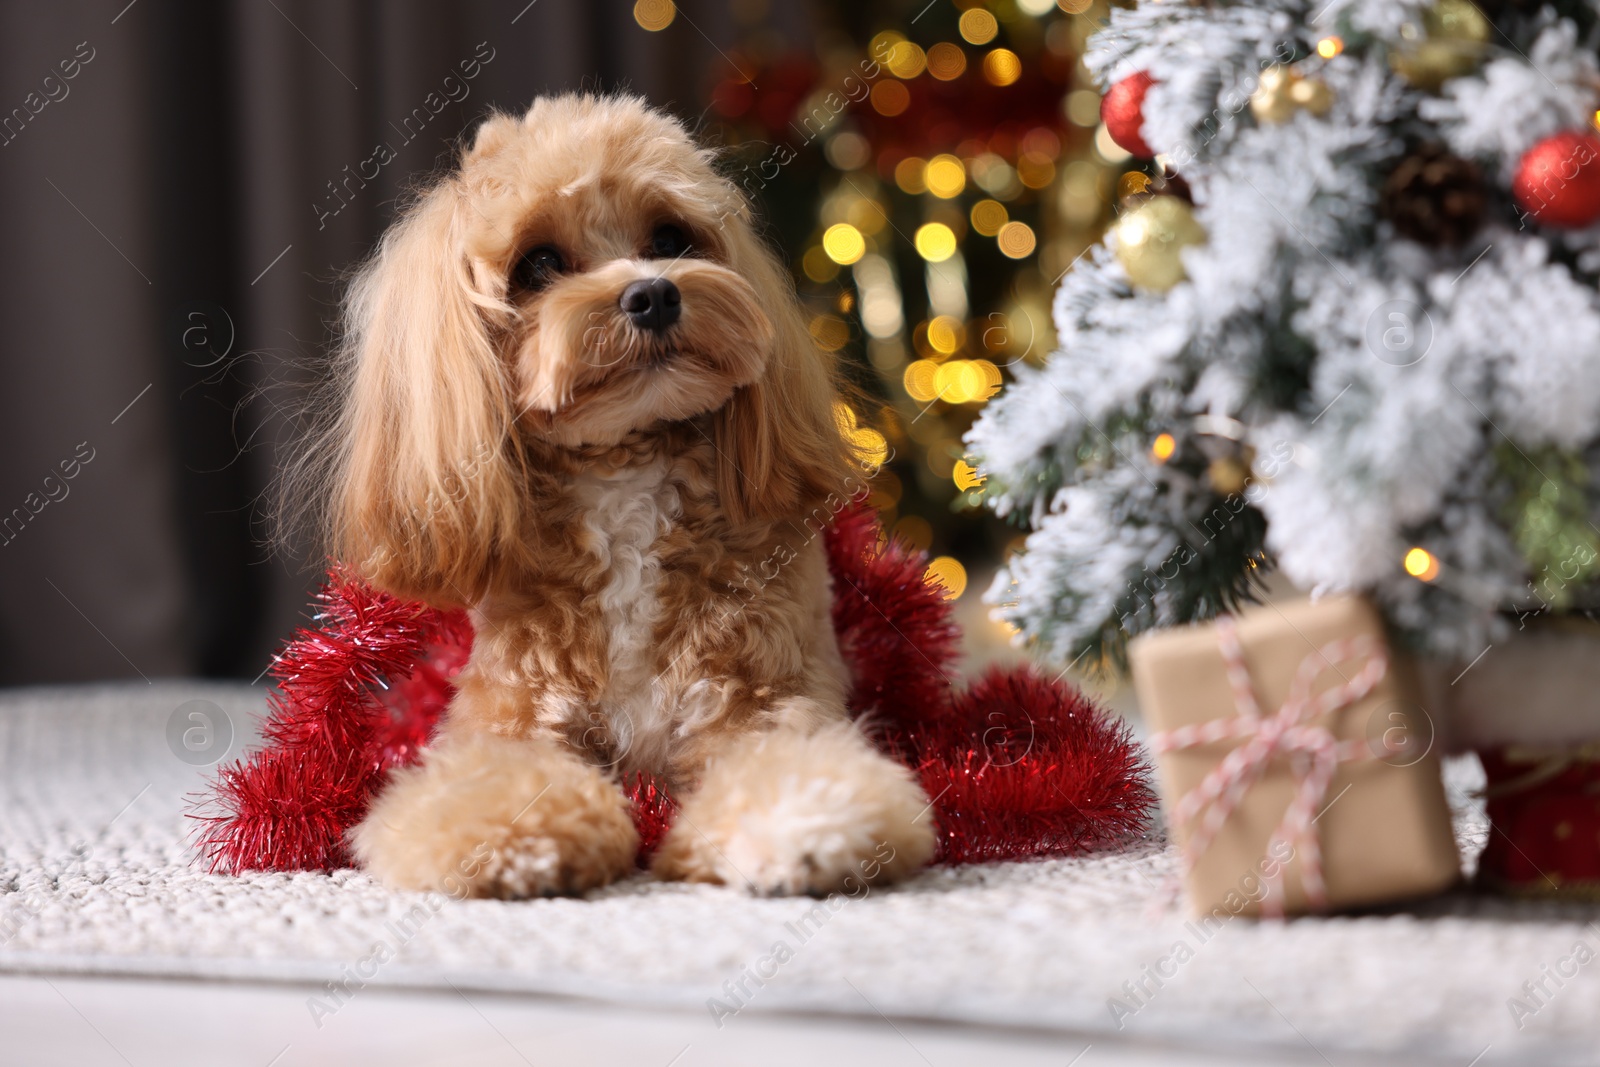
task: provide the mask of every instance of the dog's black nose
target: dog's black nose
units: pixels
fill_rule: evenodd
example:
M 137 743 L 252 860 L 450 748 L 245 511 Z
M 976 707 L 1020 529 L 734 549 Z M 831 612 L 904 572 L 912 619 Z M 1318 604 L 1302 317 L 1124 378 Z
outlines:
M 658 277 L 653 279 L 636 281 L 628 285 L 622 292 L 619 305 L 636 327 L 657 332 L 663 331 L 679 320 L 681 309 L 681 293 L 673 282 L 665 278 Z

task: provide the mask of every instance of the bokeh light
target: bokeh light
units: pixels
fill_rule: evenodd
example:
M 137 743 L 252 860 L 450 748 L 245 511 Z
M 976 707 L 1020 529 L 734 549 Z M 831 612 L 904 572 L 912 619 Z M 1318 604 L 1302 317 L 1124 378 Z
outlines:
M 859 169 L 871 159 L 871 143 L 860 134 L 850 131 L 843 131 L 834 135 L 827 143 L 825 151 L 828 162 L 838 169 L 847 171 Z
M 967 61 L 964 50 L 958 45 L 948 42 L 942 42 L 931 46 L 926 55 L 927 69 L 931 76 L 938 80 L 949 81 L 959 77 L 966 71 Z
M 927 66 L 926 56 L 921 47 L 911 41 L 903 41 L 892 47 L 886 64 L 892 74 L 899 78 L 908 80 L 919 76 Z
M 869 43 L 868 52 L 873 58 L 881 61 L 892 54 L 894 48 L 899 44 L 906 41 L 906 37 L 902 34 L 892 30 L 885 30 L 874 36 Z
M 838 275 L 839 267 L 830 257 L 821 245 L 815 245 L 806 252 L 802 260 L 802 268 L 807 277 L 814 282 L 823 283 L 833 280 Z
M 998 22 L 994 15 L 985 9 L 975 7 L 963 12 L 959 20 L 959 30 L 963 38 L 974 45 L 983 45 L 993 40 L 998 32 Z
M 928 344 L 937 352 L 946 355 L 953 354 L 961 348 L 965 339 L 965 331 L 963 325 L 952 316 L 940 315 L 929 322 L 926 335 Z
M 1433 582 L 1440 574 L 1440 566 L 1436 557 L 1425 549 L 1420 547 L 1412 547 L 1406 554 L 1403 561 L 1404 568 L 1408 574 L 1425 582 Z
M 949 259 L 957 250 L 957 241 L 955 235 L 949 226 L 942 223 L 926 223 L 915 232 L 914 243 L 919 254 L 927 261 L 937 263 Z
M 871 91 L 870 98 L 874 110 L 886 117 L 894 117 L 903 113 L 910 106 L 910 92 L 902 82 L 891 80 L 884 80 L 878 82 Z
M 974 231 L 983 236 L 992 237 L 998 234 L 1003 226 L 1010 220 L 1005 206 L 992 199 L 983 199 L 974 204 L 970 213 L 970 218 Z
M 971 360 L 957 359 L 936 365 L 933 375 L 933 396 L 949 404 L 962 404 L 985 401 L 991 397 L 1001 385 L 1002 377 L 997 366 L 988 360 Z
M 1162 433 L 1157 436 L 1152 443 L 1150 451 L 1152 458 L 1159 463 L 1165 463 L 1174 453 L 1176 449 L 1176 441 L 1171 433 Z
M 987 53 L 983 61 L 983 72 L 986 79 L 996 86 L 1008 86 L 1017 81 L 1022 72 L 1021 62 L 1016 53 L 1004 48 L 996 48 Z
M 958 489 L 964 491 L 981 487 L 986 480 L 975 468 L 964 460 L 958 460 L 955 465 L 953 473 L 953 481 Z
M 940 154 L 929 161 L 924 172 L 924 183 L 928 191 L 939 198 L 948 199 L 956 197 L 966 188 L 966 174 L 964 166 L 958 157 L 947 154 Z
M 1017 165 L 1018 179 L 1027 187 L 1033 189 L 1041 189 L 1049 185 L 1054 179 L 1056 171 L 1053 159 L 1040 152 L 1025 152 L 1019 159 Z
M 1338 35 L 1331 35 L 1318 41 L 1316 48 L 1318 55 L 1325 59 L 1331 59 L 1341 54 L 1344 48 L 1344 43 Z
M 907 393 L 913 400 L 923 403 L 931 402 L 938 397 L 935 379 L 939 364 L 929 359 L 919 359 L 908 365 L 903 374 L 902 383 Z
M 888 446 L 886 438 L 879 431 L 866 427 L 860 427 L 846 436 L 861 462 L 872 467 L 880 466 L 888 459 Z
M 918 551 L 925 551 L 931 546 L 933 538 L 932 525 L 925 518 L 915 515 L 907 515 L 895 522 L 891 530 L 891 537 Z
M 999 232 L 997 239 L 1000 251 L 1009 258 L 1016 259 L 1025 258 L 1034 252 L 1037 242 L 1034 232 L 1029 226 L 1019 221 L 1012 221 L 1005 224 Z
M 841 265 L 848 265 L 857 262 L 866 251 L 865 238 L 856 227 L 847 223 L 838 223 L 828 228 L 823 235 L 823 247 L 830 259 Z
M 1065 103 L 1065 112 L 1069 120 L 1078 126 L 1094 127 L 1100 122 L 1101 97 L 1099 93 L 1088 89 L 1080 89 L 1070 92 Z
M 924 178 L 927 163 L 922 158 L 913 156 L 902 160 L 896 165 L 894 173 L 896 184 L 902 191 L 913 195 L 925 192 L 927 188 Z
M 816 315 L 810 321 L 810 333 L 817 345 L 825 351 L 836 352 L 850 341 L 850 329 L 845 321 L 833 315 Z
M 952 556 L 940 556 L 930 561 L 925 572 L 925 581 L 931 584 L 944 587 L 945 598 L 951 600 L 959 598 L 967 587 L 967 575 L 965 567 Z
M 636 0 L 633 11 L 634 17 L 638 25 L 648 31 L 659 31 L 664 29 L 674 21 L 676 13 L 676 7 L 672 0 Z

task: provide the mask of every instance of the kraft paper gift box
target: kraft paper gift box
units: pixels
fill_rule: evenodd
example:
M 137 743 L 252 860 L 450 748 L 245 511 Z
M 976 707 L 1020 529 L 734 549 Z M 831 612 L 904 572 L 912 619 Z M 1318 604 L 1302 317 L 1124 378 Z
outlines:
M 1161 789 L 1173 840 L 1186 854 L 1185 888 L 1191 910 L 1203 916 L 1221 907 L 1231 914 L 1292 914 L 1378 905 L 1437 893 L 1460 881 L 1460 861 L 1432 743 L 1432 718 L 1421 705 L 1409 665 L 1389 650 L 1381 617 L 1365 599 L 1345 596 L 1255 607 L 1231 619 L 1145 634 L 1130 644 L 1133 681 L 1158 754 Z M 1307 713 L 1272 747 L 1273 725 L 1299 676 Z M 1270 754 L 1240 776 L 1213 774 L 1253 739 Z M 1208 795 L 1207 786 L 1219 792 L 1222 808 L 1210 804 L 1187 820 L 1179 818 L 1186 795 L 1192 806 Z M 1231 624 L 1244 673 L 1229 671 L 1222 643 Z M 1241 684 L 1253 696 L 1261 718 L 1241 717 Z M 1296 826 L 1284 826 L 1292 804 L 1304 814 Z M 1322 753 L 1321 772 L 1332 776 L 1321 790 L 1314 752 Z

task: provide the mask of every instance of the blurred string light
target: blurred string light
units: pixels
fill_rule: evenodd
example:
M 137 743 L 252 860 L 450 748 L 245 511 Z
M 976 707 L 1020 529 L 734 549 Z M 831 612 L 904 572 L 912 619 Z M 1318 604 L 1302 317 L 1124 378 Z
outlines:
M 910 93 L 902 82 L 893 80 L 881 80 L 875 84 L 870 94 L 870 100 L 874 110 L 886 117 L 894 117 L 903 113 L 910 106 Z
M 893 535 L 930 550 L 947 523 L 918 514 L 956 490 L 952 511 L 971 510 L 983 496 L 983 478 L 963 455 L 960 438 L 975 409 L 1000 390 L 1007 366 L 1023 360 L 1038 364 L 1052 347 L 1046 282 L 1095 239 L 1109 207 L 1118 203 L 1118 176 L 1131 165 L 1101 130 L 1098 93 L 1090 88 L 1079 59 L 1092 19 L 1059 18 L 1102 9 L 1098 0 L 957 0 L 957 33 L 913 41 L 911 31 L 886 30 L 873 36 L 863 52 L 883 66 L 868 95 L 821 130 L 819 153 L 836 178 L 817 204 L 816 232 L 797 265 L 806 278 L 827 290 L 810 292 L 809 333 L 819 349 L 836 352 L 858 345 L 893 397 L 863 426 L 850 411 L 840 430 L 858 454 L 869 460 L 907 446 L 912 465 L 881 470 L 872 481 L 871 500 Z M 934 128 L 945 108 L 969 94 L 982 95 L 994 117 L 985 125 L 965 118 Z M 952 558 L 929 575 L 955 597 L 965 589 L 968 575 Z M 1014 289 L 995 306 L 996 286 L 975 283 L 979 270 L 1010 277 Z M 640 0 L 637 18 L 671 21 L 667 2 Z M 803 116 L 822 103 L 822 89 L 793 106 Z M 1057 83 L 1056 95 L 1029 104 L 1048 81 Z M 1041 279 L 1033 269 L 1001 266 L 1037 257 Z M 1037 119 L 1016 121 L 1036 106 Z M 764 54 L 752 35 L 751 55 Z
M 825 147 L 825 154 L 829 163 L 841 171 L 852 171 L 862 167 L 871 160 L 871 146 L 865 137 L 852 131 L 842 131 L 831 137 Z
M 927 191 L 925 180 L 927 162 L 919 157 L 911 156 L 900 161 L 895 167 L 894 174 L 896 185 L 904 192 L 914 195 Z
M 932 545 L 933 531 L 931 524 L 925 519 L 916 515 L 907 515 L 896 521 L 891 529 L 891 537 L 918 551 L 925 551 Z
M 1433 582 L 1440 575 L 1440 564 L 1434 555 L 1419 545 L 1408 550 L 1403 559 L 1403 566 L 1407 573 L 1423 582 Z
M 923 183 L 927 191 L 937 197 L 944 199 L 950 199 L 960 195 L 966 187 L 966 173 L 964 165 L 958 157 L 948 154 L 941 154 L 928 161 L 924 170 Z
M 1002 376 L 997 365 L 986 359 L 953 359 L 941 362 L 930 357 L 914 361 L 908 365 L 903 375 L 903 385 L 909 396 L 920 403 L 931 403 L 937 400 L 954 405 L 979 402 L 989 399 L 1002 385 Z
M 1015 169 L 1001 157 L 993 153 L 983 153 L 972 160 L 972 171 L 975 182 L 990 195 L 1003 200 L 1013 199 L 1022 192 L 1022 187 Z
M 934 351 L 943 355 L 950 355 L 960 350 L 965 342 L 965 329 L 961 322 L 952 316 L 940 314 L 929 322 L 926 333 L 927 342 Z
M 839 267 L 820 244 L 809 249 L 803 256 L 801 265 L 804 273 L 812 282 L 825 283 L 838 277 Z
M 887 459 L 888 449 L 887 440 L 882 433 L 870 427 L 861 426 L 855 410 L 844 403 L 835 403 L 833 411 L 835 421 L 841 433 L 849 442 L 863 463 L 873 466 L 881 465 Z
M 974 204 L 969 215 L 974 231 L 983 236 L 990 237 L 996 236 L 1010 219 L 1005 206 L 992 199 L 983 199 Z
M 967 68 L 967 59 L 964 50 L 958 45 L 948 42 L 941 42 L 928 49 L 926 59 L 928 72 L 933 78 L 943 81 L 952 81 L 961 76 Z
M 983 62 L 983 75 L 991 84 L 1002 87 L 1011 85 L 1019 79 L 1022 73 L 1022 63 L 1016 53 L 1004 48 L 995 48 L 985 55 Z
M 810 321 L 810 333 L 816 344 L 825 351 L 836 352 L 850 341 L 850 328 L 844 320 L 834 315 L 815 315 Z
M 958 247 L 949 257 L 939 262 L 929 262 L 925 272 L 925 283 L 930 310 L 937 315 L 950 316 L 963 321 L 969 313 L 968 279 L 964 257 Z
M 1113 164 L 1122 163 L 1130 158 L 1130 153 L 1119 145 L 1111 138 L 1105 126 L 1102 122 L 1097 128 L 1094 140 L 1095 150 L 1105 162 Z
M 927 66 L 926 56 L 921 47 L 912 42 L 903 40 L 891 47 L 886 64 L 893 75 L 899 79 L 909 80 L 919 76 Z
M 938 222 L 923 224 L 915 233 L 914 244 L 919 254 L 926 260 L 933 263 L 940 263 L 950 258 L 956 252 L 957 242 L 954 234 L 949 226 Z
M 1037 243 L 1036 236 L 1030 227 L 1019 221 L 1012 221 L 1005 224 L 998 233 L 997 242 L 1002 253 L 1011 259 L 1022 259 L 1034 253 Z
M 1158 463 L 1166 463 L 1176 451 L 1176 441 L 1171 433 L 1161 433 L 1153 440 L 1150 451 L 1151 457 Z
M 648 31 L 659 31 L 665 29 L 674 21 L 676 14 L 676 7 L 672 0 L 637 0 L 633 9 L 634 19 L 640 27 Z
M 863 326 L 872 337 L 880 339 L 891 339 L 900 334 L 904 327 L 901 295 L 891 263 L 884 257 L 870 253 L 862 257 L 853 267 L 853 276 L 860 294 L 860 310 Z
M 1344 46 L 1343 39 L 1336 35 L 1331 35 L 1318 41 L 1316 48 L 1318 55 L 1325 59 L 1331 59 L 1342 53 Z
M 975 7 L 967 10 L 960 16 L 958 26 L 961 36 L 970 43 L 976 45 L 985 45 L 995 38 L 999 28 L 998 21 L 992 13 L 980 7 Z
M 927 583 L 943 587 L 946 599 L 953 600 L 961 596 L 967 585 L 967 575 L 965 567 L 952 556 L 938 556 L 927 565 L 924 577 Z
M 829 227 L 823 235 L 822 246 L 829 258 L 834 262 L 841 265 L 855 264 L 865 254 L 866 246 L 864 237 L 856 227 L 848 223 L 839 223 Z
M 1084 127 L 1095 127 L 1100 120 L 1101 95 L 1091 89 L 1078 89 L 1068 94 L 1065 105 L 1065 113 L 1069 120 L 1076 125 Z

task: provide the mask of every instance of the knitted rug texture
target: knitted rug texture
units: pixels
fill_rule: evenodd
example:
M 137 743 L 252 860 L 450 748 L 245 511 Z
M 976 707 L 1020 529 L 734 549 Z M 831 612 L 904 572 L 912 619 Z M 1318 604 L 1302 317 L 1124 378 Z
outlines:
M 221 734 L 231 728 L 230 759 L 251 743 L 264 692 L 244 686 L 175 682 L 0 692 L 0 972 L 249 979 L 308 983 L 308 1010 L 330 1012 L 369 985 L 573 995 L 704 1013 L 707 1026 L 734 1025 L 743 1012 L 796 1011 L 931 1019 L 1070 1031 L 1091 1040 L 1148 1039 L 1219 1048 L 1242 1044 L 1302 1055 L 1423 1058 L 1443 1063 L 1592 1062 L 1600 1028 L 1600 905 L 1505 900 L 1460 892 L 1402 908 L 1361 915 L 1266 924 L 1234 918 L 1209 931 L 1190 924 L 1167 895 L 1177 874 L 1177 856 L 1158 836 L 1085 858 L 929 870 L 909 883 L 851 899 L 757 899 L 730 888 L 656 883 L 642 875 L 579 900 L 467 901 L 387 891 L 359 871 L 226 877 L 207 874 L 193 859 L 189 805 L 204 783 Z M 1488 831 L 1472 790 L 1476 763 L 1457 760 L 1446 773 L 1468 866 Z

